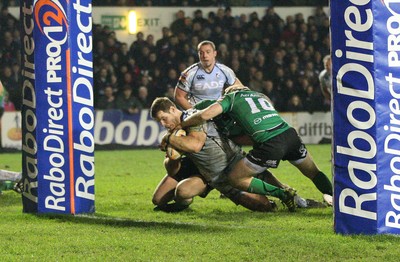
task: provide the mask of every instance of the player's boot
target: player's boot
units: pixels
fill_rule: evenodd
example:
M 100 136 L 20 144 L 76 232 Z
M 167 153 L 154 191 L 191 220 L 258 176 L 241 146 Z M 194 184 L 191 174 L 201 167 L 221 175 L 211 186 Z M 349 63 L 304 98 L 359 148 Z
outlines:
M 328 205 L 326 203 L 318 201 L 311 199 L 306 199 L 307 203 L 307 208 L 326 208 Z
M 313 199 L 305 199 L 301 197 L 298 195 L 297 194 L 294 198 L 296 205 L 297 208 L 326 208 L 328 205 L 324 202 L 317 201 Z
M 157 206 L 152 210 L 157 211 L 162 211 L 168 213 L 175 213 L 180 212 L 188 208 L 190 206 L 186 204 L 182 204 L 174 202 L 173 203 L 169 203 L 163 206 Z
M 286 206 L 290 212 L 294 212 L 296 209 L 296 204 L 294 198 L 296 194 L 296 191 L 292 188 L 288 188 L 284 190 L 285 195 L 281 200 Z
M 193 203 L 193 198 L 189 198 L 191 199 L 183 199 L 179 201 L 175 201 L 171 203 L 169 203 L 165 205 L 159 206 L 157 206 L 152 210 L 157 211 L 163 211 L 167 213 L 173 213 L 180 212 L 188 208 L 191 203 Z
M 295 195 L 294 200 L 296 204 L 297 207 L 300 208 L 306 208 L 308 207 L 307 202 L 307 200 L 298 195 Z
M 16 192 L 20 194 L 22 194 L 23 190 L 23 181 L 22 179 L 20 180 L 16 183 L 14 184 L 13 189 Z
M 269 202 L 271 206 L 271 211 L 273 212 L 277 211 L 278 208 L 276 203 L 272 200 L 269 200 Z

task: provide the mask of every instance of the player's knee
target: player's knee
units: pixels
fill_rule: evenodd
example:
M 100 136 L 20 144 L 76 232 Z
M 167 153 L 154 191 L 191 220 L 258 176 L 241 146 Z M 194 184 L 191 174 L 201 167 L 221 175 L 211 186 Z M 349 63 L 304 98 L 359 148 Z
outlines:
M 193 197 L 193 195 L 190 189 L 187 187 L 178 186 L 175 191 L 175 198 L 178 199 L 187 199 Z
M 179 183 L 175 190 L 175 199 L 178 200 L 186 199 L 190 199 L 196 196 L 197 196 L 203 192 L 207 189 L 207 185 L 202 182 L 200 183 L 194 183 L 196 184 L 190 183 Z
M 236 178 L 235 174 L 231 174 L 228 176 L 228 180 L 232 187 L 233 186 L 234 188 L 238 188 L 241 183 L 241 181 L 237 176 Z
M 161 203 L 161 198 L 156 195 L 153 195 L 152 199 L 152 203 L 155 205 L 160 205 Z
M 152 203 L 155 205 L 160 206 L 158 205 L 163 205 L 167 204 L 171 199 L 172 201 L 173 195 L 160 193 L 161 192 L 157 192 L 153 194 L 152 199 Z

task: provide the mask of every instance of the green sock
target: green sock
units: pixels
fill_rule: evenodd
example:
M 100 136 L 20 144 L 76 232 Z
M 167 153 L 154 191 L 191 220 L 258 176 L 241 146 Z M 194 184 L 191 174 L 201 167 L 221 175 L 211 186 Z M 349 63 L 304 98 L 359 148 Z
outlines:
M 257 178 L 253 178 L 248 189 L 247 188 L 247 192 L 259 194 L 264 195 L 269 195 L 280 198 L 281 199 L 285 197 L 284 190 L 282 189 L 269 184 Z
M 14 183 L 15 182 L 9 181 L 2 181 L 4 182 L 0 182 L 0 190 L 8 190 L 13 189 Z
M 328 178 L 323 172 L 319 172 L 314 178 L 313 180 L 312 180 L 315 185 L 319 191 L 323 193 L 323 194 L 327 194 L 332 196 L 333 194 L 332 184 Z

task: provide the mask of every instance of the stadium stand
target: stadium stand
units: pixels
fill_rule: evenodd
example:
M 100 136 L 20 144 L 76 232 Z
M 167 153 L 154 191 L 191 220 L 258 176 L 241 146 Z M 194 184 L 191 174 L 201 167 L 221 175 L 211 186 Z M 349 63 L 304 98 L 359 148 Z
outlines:
M 215 43 L 219 52 L 218 59 L 232 68 L 243 83 L 270 96 L 275 103 L 277 110 L 282 112 L 290 110 L 314 112 L 330 110 L 323 105 L 323 100 L 318 81 L 318 73 L 323 69 L 322 58 L 330 52 L 329 27 L 329 19 L 321 7 L 315 7 L 315 14 L 306 18 L 300 13 L 282 18 L 275 12 L 273 7 L 266 7 L 265 16 L 259 17 L 257 13 L 243 14 L 234 18 L 230 13 L 231 7 L 225 8 L 227 1 L 121 1 L 95 0 L 96 5 L 134 5 L 147 6 L 150 2 L 154 5 L 180 4 L 216 6 L 215 11 L 203 15 L 200 9 L 193 14 L 182 14 L 168 27 L 163 28 L 163 37 L 157 40 L 150 34 L 143 32 L 136 34 L 136 39 L 131 43 L 119 42 L 115 33 L 105 26 L 95 25 L 93 29 L 94 45 L 93 49 L 95 82 L 95 106 L 104 108 L 105 95 L 112 90 L 113 96 L 118 97 L 127 89 L 131 89 L 133 96 L 137 98 L 145 93 L 145 98 L 138 99 L 141 108 L 147 108 L 151 100 L 158 96 L 170 96 L 181 70 L 198 61 L 196 47 L 200 41 L 207 39 Z M 6 6 L 3 2 L 0 15 L 0 39 L 2 44 L 0 48 L 0 61 L 1 67 L 0 78 L 9 95 L 9 100 L 14 103 L 16 111 L 21 107 L 21 97 L 19 69 L 21 59 L 19 55 L 20 42 L 19 31 L 19 20 L 8 13 Z M 228 1 L 237 4 L 250 1 Z M 19 1 L 9 1 L 9 4 L 17 5 Z M 108 108 L 112 107 L 112 103 L 105 106 Z M 303 1 L 309 4 L 313 1 Z

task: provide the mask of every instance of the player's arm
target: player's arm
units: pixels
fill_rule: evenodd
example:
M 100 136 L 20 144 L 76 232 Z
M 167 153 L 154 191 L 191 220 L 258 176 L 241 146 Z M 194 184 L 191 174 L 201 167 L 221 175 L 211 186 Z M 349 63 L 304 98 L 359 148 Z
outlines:
M 233 142 L 239 145 L 253 146 L 253 142 L 252 140 L 248 135 L 244 134 L 240 135 L 232 136 L 229 136 L 229 137 Z
M 183 109 L 186 110 L 192 108 L 192 105 L 189 103 L 188 98 L 188 93 L 185 91 L 177 87 L 175 87 L 174 97 L 175 103 Z
M 322 93 L 325 99 L 330 100 L 331 100 L 331 95 L 329 91 L 328 92 L 328 87 L 324 84 L 320 84 Z
M 243 85 L 239 79 L 237 78 L 235 78 L 235 82 L 231 85 Z
M 319 76 L 319 80 L 321 91 L 325 99 L 329 100 L 330 102 L 331 98 L 331 94 L 329 88 L 329 86 L 327 85 L 323 79 L 323 74 L 322 72 Z
M 169 143 L 171 146 L 179 151 L 189 153 L 196 153 L 200 151 L 203 147 L 206 140 L 206 133 L 202 131 L 191 131 L 185 136 L 177 136 L 171 135 L 169 138 Z
M 190 116 L 185 119 L 185 120 L 181 122 L 181 127 L 184 128 L 186 127 L 199 125 L 206 121 L 211 119 L 219 115 L 223 112 L 223 108 L 218 102 L 211 105 L 205 109 L 197 112 Z

